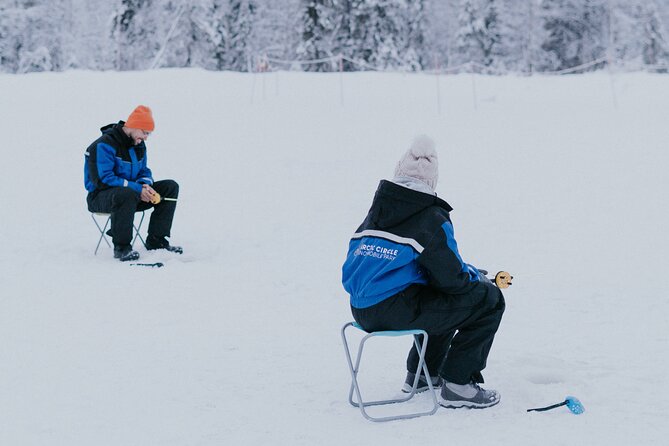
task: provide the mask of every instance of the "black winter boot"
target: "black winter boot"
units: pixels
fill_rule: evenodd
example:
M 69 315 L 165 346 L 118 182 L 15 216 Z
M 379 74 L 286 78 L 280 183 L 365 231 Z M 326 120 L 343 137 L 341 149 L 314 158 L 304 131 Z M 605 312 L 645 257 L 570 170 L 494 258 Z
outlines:
M 127 261 L 131 261 L 139 259 L 139 253 L 133 250 L 130 245 L 114 245 L 114 258 L 116 258 L 123 262 Z
M 405 382 L 401 390 L 405 393 L 409 393 L 412 391 L 416 373 L 408 372 L 406 377 Z M 428 390 L 429 388 L 425 375 L 421 372 L 418 383 L 416 391 L 418 393 Z M 431 377 L 431 381 L 434 388 L 440 388 L 442 384 L 442 378 L 438 376 L 434 377 Z
M 183 253 L 182 247 L 178 246 L 173 246 L 169 244 L 165 237 L 160 237 L 149 234 L 146 240 L 146 249 L 149 250 L 165 249 L 165 250 L 179 254 Z

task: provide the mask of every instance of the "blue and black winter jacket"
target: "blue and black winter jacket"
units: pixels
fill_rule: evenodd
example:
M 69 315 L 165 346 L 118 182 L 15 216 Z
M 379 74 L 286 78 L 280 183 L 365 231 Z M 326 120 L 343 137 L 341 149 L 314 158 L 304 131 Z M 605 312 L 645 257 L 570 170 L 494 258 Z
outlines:
M 116 124 L 110 124 L 101 128 L 102 136 L 92 143 L 85 152 L 84 176 L 85 188 L 89 193 L 113 187 L 128 187 L 140 194 L 142 190 L 142 184 L 153 184 L 152 172 L 147 166 L 146 147 L 143 141 L 138 145 L 134 145 L 133 140 L 124 133 L 122 129 L 125 123 L 121 120 Z
M 427 285 L 448 294 L 463 294 L 472 290 L 480 280 L 478 269 L 463 262 L 458 250 L 449 213 L 452 209 L 450 205 L 436 196 L 410 189 L 386 180 L 381 180 L 367 217 L 350 240 L 347 258 L 342 268 L 344 289 L 350 294 L 350 303 L 355 308 L 366 308 L 378 303 L 402 291 L 413 284 Z

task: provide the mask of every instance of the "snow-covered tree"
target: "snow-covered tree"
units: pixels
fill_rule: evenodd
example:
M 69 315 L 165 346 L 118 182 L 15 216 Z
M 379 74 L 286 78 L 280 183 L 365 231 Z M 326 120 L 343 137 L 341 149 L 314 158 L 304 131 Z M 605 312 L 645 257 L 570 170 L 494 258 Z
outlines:
M 612 25 L 615 59 L 634 67 L 639 67 L 643 65 L 650 65 L 667 64 L 669 57 L 669 46 L 667 42 L 668 36 L 662 22 L 660 13 L 654 2 L 636 0 L 621 3 L 615 12 Z
M 426 46 L 427 41 L 426 38 L 428 22 L 424 0 L 416 1 L 407 0 L 405 17 L 406 31 L 407 31 L 405 48 L 403 49 L 404 55 L 403 59 L 406 67 L 414 71 L 417 71 L 429 66 L 429 51 Z
M 669 37 L 666 33 L 666 30 L 659 18 L 659 14 L 654 3 L 651 3 L 647 12 L 641 16 L 643 25 L 642 46 L 643 62 L 648 65 L 665 64 L 669 63 L 669 45 L 667 41 Z
M 217 69 L 217 64 L 214 53 L 214 49 L 219 43 L 220 38 L 217 24 L 224 19 L 224 10 L 220 0 L 191 0 L 189 1 L 171 1 L 162 6 L 161 16 L 165 18 L 163 28 L 156 38 L 160 46 L 159 52 L 152 64 L 156 67 L 201 67 L 211 69 Z
M 114 66 L 119 70 L 133 70 L 150 68 L 151 62 L 160 49 L 160 45 L 157 39 L 162 33 L 158 24 L 160 19 L 157 15 L 158 10 L 155 6 L 153 0 L 121 0 L 120 6 L 115 13 L 112 23 L 111 35 L 115 47 L 113 51 L 115 61 Z
M 187 2 L 179 1 L 169 2 L 161 6 L 161 11 L 154 11 L 154 15 L 165 17 L 159 33 L 160 37 L 154 38 L 158 46 L 158 50 L 152 63 L 153 67 L 200 67 L 213 70 L 227 70 L 246 71 L 253 56 L 246 50 L 253 28 L 253 23 L 256 6 L 254 0 L 191 0 Z
M 497 45 L 495 60 L 493 65 L 497 70 L 523 72 L 530 73 L 533 69 L 533 62 L 536 58 L 537 47 L 534 36 L 538 28 L 537 21 L 534 17 L 537 6 L 537 0 L 499 0 L 498 13 L 499 18 L 497 23 L 500 40 Z
M 307 62 L 304 66 L 305 71 L 332 71 L 333 67 L 332 61 L 317 62 L 322 59 L 333 57 L 338 49 L 336 45 L 336 34 L 342 22 L 342 14 L 341 3 L 337 3 L 337 0 L 303 0 L 302 29 L 301 28 L 302 39 L 296 50 L 297 57 L 301 60 Z
M 296 55 L 296 50 L 300 46 L 302 38 L 302 25 L 303 5 L 302 0 L 276 0 L 270 1 L 257 2 L 254 17 L 254 30 L 249 37 L 247 51 L 258 58 L 270 57 L 285 60 L 291 60 L 300 59 Z
M 224 61 L 222 65 L 228 70 L 241 71 L 249 71 L 251 63 L 255 56 L 252 52 L 252 46 L 250 41 L 255 28 L 256 13 L 257 7 L 254 1 L 250 0 L 230 0 L 230 7 L 225 21 L 227 25 L 226 34 L 226 42 L 227 50 L 224 54 Z
M 460 64 L 471 62 L 490 68 L 501 55 L 501 36 L 499 28 L 499 21 L 497 0 L 461 0 L 461 13 L 459 17 L 459 27 L 456 37 L 455 47 L 457 56 L 457 60 Z
M 69 67 L 70 53 L 63 48 L 63 40 L 70 37 L 70 29 L 66 26 L 68 22 L 66 17 L 68 2 L 64 0 L 54 0 L 50 2 L 41 2 L 33 0 L 14 0 L 12 3 L 4 2 L 0 7 L 0 65 L 4 71 L 24 73 L 34 71 L 57 71 Z
M 543 0 L 541 6 L 541 12 L 545 34 L 541 46 L 547 56 L 543 62 L 543 70 L 560 70 L 575 67 L 605 57 L 608 44 L 608 9 L 605 5 L 605 0 Z
M 2 2 L 0 5 L 0 71 L 15 73 L 18 69 L 20 57 L 20 53 L 22 46 L 22 34 L 25 26 L 22 22 L 24 18 L 19 9 Z
M 424 40 L 425 44 L 424 53 L 426 60 L 425 67 L 435 68 L 447 68 L 452 65 L 453 53 L 453 44 L 455 33 L 457 29 L 457 12 L 459 9 L 460 0 L 429 0 L 425 2 L 425 31 Z
M 652 0 L 219 0 L 0 0 L 0 72 L 54 71 L 75 68 L 132 70 L 156 67 L 203 67 L 207 69 L 247 71 L 258 57 L 306 61 L 344 55 L 343 70 L 386 69 L 416 70 L 425 68 L 450 67 L 473 61 L 489 72 L 558 70 L 605 59 L 628 67 L 661 66 L 669 64 L 669 2 Z M 337 70 L 340 65 L 335 61 L 312 65 L 303 65 L 304 69 L 319 71 Z
M 417 70 L 422 68 L 424 50 L 420 47 L 424 40 L 424 30 L 421 24 L 424 11 L 423 0 L 349 0 L 347 7 L 347 36 L 344 47 L 344 55 L 362 64 L 359 68 L 363 69 L 367 66 L 382 69 L 394 69 Z

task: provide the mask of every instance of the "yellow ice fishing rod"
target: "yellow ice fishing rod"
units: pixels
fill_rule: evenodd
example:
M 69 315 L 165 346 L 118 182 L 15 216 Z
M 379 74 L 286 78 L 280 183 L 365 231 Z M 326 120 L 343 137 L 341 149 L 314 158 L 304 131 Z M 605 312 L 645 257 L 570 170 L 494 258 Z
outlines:
M 486 279 L 491 280 L 497 287 L 501 289 L 505 289 L 512 285 L 512 281 L 513 277 L 508 272 L 504 271 L 500 271 L 495 275 L 494 279 L 490 279 L 486 277 Z M 483 276 L 487 276 L 488 271 L 479 268 L 479 272 L 483 274 Z
M 495 276 L 494 281 L 497 286 L 501 289 L 505 289 L 509 287 L 512 283 L 513 276 L 511 276 L 508 272 L 504 271 L 499 271 Z
M 159 193 L 155 192 L 152 197 L 151 202 L 153 204 L 157 204 L 161 202 L 161 200 L 168 201 L 174 201 L 174 202 L 178 201 L 177 198 L 161 197 Z

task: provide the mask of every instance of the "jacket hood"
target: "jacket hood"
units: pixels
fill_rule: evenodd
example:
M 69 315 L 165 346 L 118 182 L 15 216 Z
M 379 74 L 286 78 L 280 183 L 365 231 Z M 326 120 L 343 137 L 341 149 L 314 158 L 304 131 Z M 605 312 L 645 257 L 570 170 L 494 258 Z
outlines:
M 452 207 L 445 201 L 434 195 L 429 194 L 410 189 L 386 180 L 381 180 L 377 189 L 369 217 L 380 229 L 390 228 L 400 224 L 415 215 L 430 207 L 435 206 L 442 208 L 447 212 L 453 211 Z
M 120 146 L 129 148 L 133 146 L 133 142 L 131 138 L 127 136 L 122 129 L 125 124 L 124 120 L 117 123 L 111 123 L 104 126 L 99 129 L 103 135 L 107 135 L 117 141 Z

